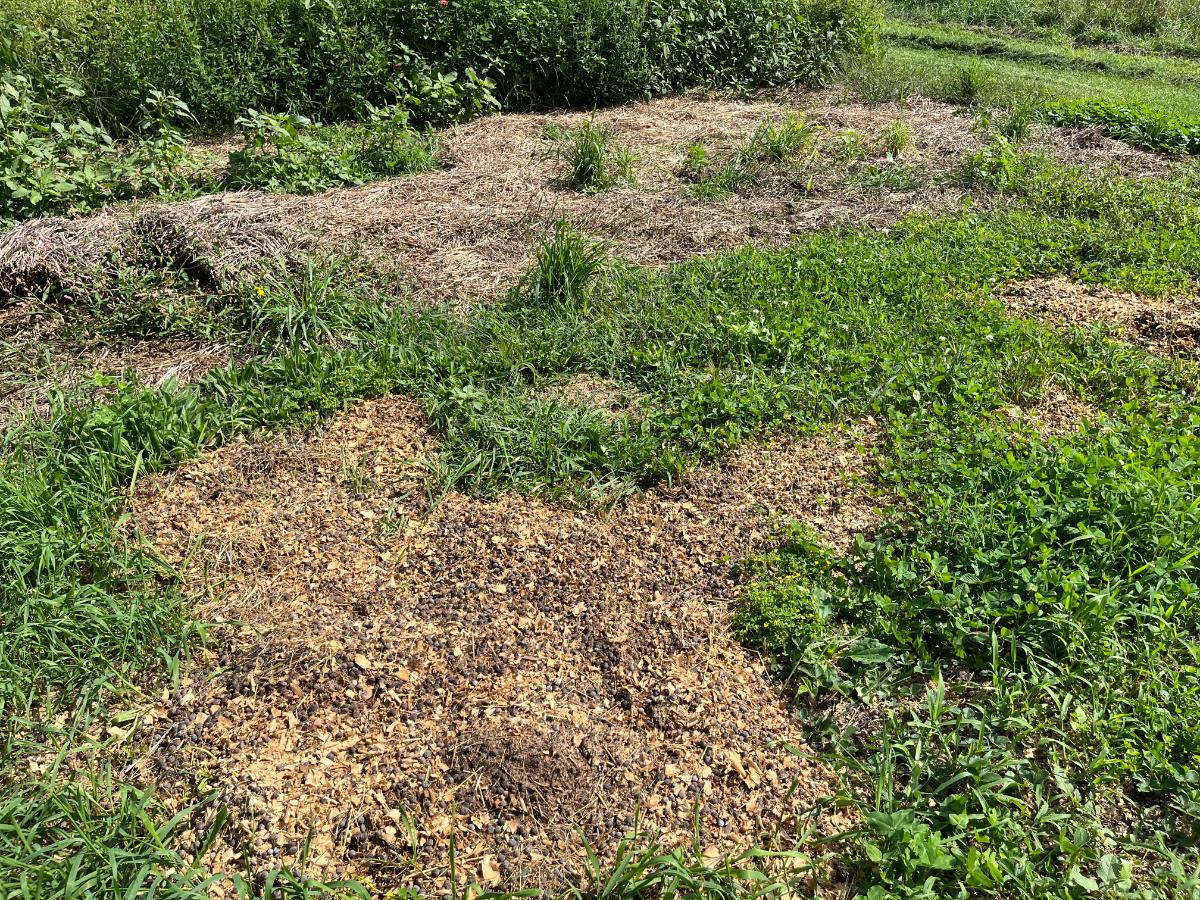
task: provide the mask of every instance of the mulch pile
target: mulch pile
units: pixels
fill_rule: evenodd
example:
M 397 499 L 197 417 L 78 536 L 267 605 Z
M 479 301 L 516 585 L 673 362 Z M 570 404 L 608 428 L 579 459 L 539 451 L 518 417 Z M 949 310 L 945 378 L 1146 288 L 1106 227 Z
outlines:
M 947 212 L 959 207 L 964 193 L 947 178 L 967 151 L 982 147 L 984 139 L 953 107 L 921 99 L 879 106 L 843 102 L 832 92 L 793 92 L 746 101 L 694 96 L 672 97 L 596 111 L 593 118 L 636 154 L 637 183 L 586 196 L 562 184 L 563 164 L 547 158 L 546 126 L 572 127 L 588 118 L 577 112 L 495 115 L 445 132 L 444 168 L 413 177 L 301 196 L 241 192 L 213 195 L 177 204 L 135 204 L 109 208 L 79 220 L 45 219 L 26 223 L 0 237 L 0 301 L 58 286 L 68 292 L 96 285 L 117 261 L 179 265 L 214 289 L 252 275 L 267 262 L 294 257 L 318 247 L 361 254 L 370 265 L 402 270 L 418 298 L 464 306 L 497 296 L 526 268 L 536 239 L 561 217 L 612 243 L 616 253 L 638 264 L 663 265 L 748 244 L 779 245 L 800 233 L 838 225 L 886 227 L 913 211 Z M 778 121 L 798 111 L 825 129 L 820 142 L 827 147 L 842 129 L 855 129 L 866 143 L 867 159 L 841 162 L 827 154 L 801 176 L 766 179 L 760 188 L 719 200 L 691 197 L 678 173 L 690 145 L 699 141 L 716 162 L 726 159 L 764 122 Z M 901 160 L 926 172 L 915 190 L 856 189 L 845 184 L 848 167 L 887 162 L 882 131 L 897 119 L 909 124 L 912 139 Z M 1135 172 L 1161 171 L 1167 165 L 1153 155 L 1115 146 L 1080 146 L 1064 128 L 1040 136 L 1041 145 L 1060 158 L 1098 164 L 1102 157 Z
M 1064 278 L 1038 278 L 1011 285 L 1000 299 L 1011 314 L 1039 318 L 1061 326 L 1087 328 L 1099 323 L 1109 327 L 1116 337 L 1138 345 L 1158 355 L 1200 355 L 1200 301 L 1195 298 L 1176 298 L 1161 300 L 1074 282 Z
M 180 805 L 215 788 L 245 831 L 218 846 L 216 867 L 294 865 L 310 832 L 312 872 L 370 878 L 379 889 L 407 884 L 444 891 L 452 835 L 461 877 L 487 884 L 561 886 L 582 870 L 582 834 L 606 859 L 636 823 L 673 845 L 691 841 L 697 815 L 703 847 L 716 853 L 789 829 L 831 785 L 828 772 L 801 754 L 800 730 L 758 660 L 730 636 L 730 608 L 740 586 L 734 562 L 770 545 L 781 519 L 803 520 L 839 546 L 875 523 L 869 499 L 857 480 L 868 432 L 743 447 L 722 464 L 603 512 L 572 510 L 513 495 L 485 501 L 451 493 L 430 510 L 420 465 L 436 448 L 417 407 L 403 398 L 363 403 L 318 434 L 228 446 L 168 475 L 141 480 L 133 497 L 134 523 L 177 563 L 208 620 L 224 620 L 219 649 L 143 720 L 141 775 Z

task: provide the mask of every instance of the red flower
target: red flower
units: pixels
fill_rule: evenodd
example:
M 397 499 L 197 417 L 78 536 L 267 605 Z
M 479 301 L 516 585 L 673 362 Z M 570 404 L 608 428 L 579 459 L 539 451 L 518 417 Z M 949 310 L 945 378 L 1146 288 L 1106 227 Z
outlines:
M 439 0 L 439 5 L 443 7 L 447 7 L 449 4 L 449 0 Z

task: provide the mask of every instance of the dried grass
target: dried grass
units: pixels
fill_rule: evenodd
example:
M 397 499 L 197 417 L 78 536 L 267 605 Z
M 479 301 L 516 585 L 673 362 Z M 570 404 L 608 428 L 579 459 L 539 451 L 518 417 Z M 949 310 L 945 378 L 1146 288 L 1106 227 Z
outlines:
M 562 186 L 560 164 L 545 158 L 545 125 L 575 126 L 586 117 L 576 112 L 496 115 L 446 132 L 445 168 L 411 178 L 378 182 L 304 197 L 247 192 L 215 195 L 184 203 L 119 206 L 79 220 L 50 219 L 27 222 L 0 238 L 0 301 L 49 289 L 75 290 L 102 278 L 106 259 L 155 255 L 188 268 L 212 286 L 225 285 L 277 256 L 287 258 L 314 246 L 349 252 L 382 269 L 404 272 L 419 298 L 465 306 L 496 296 L 527 266 L 533 241 L 561 217 L 572 220 L 583 230 L 611 241 L 619 255 L 645 265 L 663 265 L 748 244 L 780 245 L 800 233 L 837 225 L 887 226 L 913 211 L 950 211 L 958 206 L 963 193 L 942 180 L 966 151 L 981 147 L 984 139 L 954 107 L 922 99 L 878 106 L 839 102 L 836 94 L 792 91 L 739 100 L 684 95 L 596 111 L 593 118 L 637 154 L 636 184 L 588 196 Z M 689 144 L 701 141 L 717 159 L 732 152 L 764 121 L 778 121 L 797 109 L 831 132 L 852 128 L 866 137 L 872 159 L 883 158 L 882 129 L 899 118 L 910 126 L 912 144 L 905 156 L 929 171 L 927 183 L 915 191 L 858 191 L 845 187 L 845 166 L 822 158 L 807 194 L 786 178 L 744 195 L 715 200 L 690 197 L 676 175 Z M 1154 155 L 1090 133 L 1061 128 L 1038 133 L 1033 142 L 1063 160 L 1096 167 L 1112 163 L 1134 174 L 1162 174 L 1170 164 Z
M 447 132 L 444 169 L 409 178 L 334 190 L 308 197 L 246 193 L 220 194 L 181 204 L 124 207 L 72 222 L 26 223 L 8 234 L 0 248 L 0 274 L 7 274 L 10 297 L 32 285 L 72 287 L 107 256 L 151 250 L 219 284 L 235 278 L 262 256 L 274 257 L 315 245 L 363 255 L 377 267 L 405 272 L 418 297 L 464 305 L 495 296 L 527 266 L 533 241 L 561 217 L 572 220 L 585 231 L 611 241 L 617 253 L 637 263 L 662 265 L 747 244 L 783 244 L 799 233 L 828 226 L 850 224 L 884 227 L 915 209 L 949 209 L 959 200 L 958 192 L 938 187 L 925 193 L 863 195 L 841 188 L 839 173 L 826 166 L 817 190 L 810 195 L 768 190 L 717 200 L 691 198 L 675 174 L 692 142 L 701 142 L 718 158 L 733 152 L 763 121 L 782 120 L 794 107 L 775 98 L 737 101 L 686 96 L 601 110 L 593 116 L 637 155 L 636 184 L 587 196 L 562 187 L 559 164 L 545 158 L 547 125 L 572 126 L 586 118 L 578 113 L 496 115 Z M 950 138 L 958 142 L 964 129 L 926 115 L 923 106 L 912 114 L 914 131 L 936 167 Z M 816 117 L 853 114 L 827 111 L 831 96 L 817 93 L 806 98 Z M 865 106 L 855 116 L 875 115 Z M 76 229 L 88 239 L 73 241 Z

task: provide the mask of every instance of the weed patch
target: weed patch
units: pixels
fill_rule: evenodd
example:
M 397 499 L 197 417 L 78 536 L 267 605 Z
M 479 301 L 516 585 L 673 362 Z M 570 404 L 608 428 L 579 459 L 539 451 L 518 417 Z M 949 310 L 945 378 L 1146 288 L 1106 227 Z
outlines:
M 633 180 L 633 155 L 628 149 L 615 143 L 611 131 L 589 120 L 577 128 L 564 130 L 554 127 L 547 130 L 546 136 L 552 143 L 547 152 L 548 157 L 565 163 L 567 168 L 566 182 L 576 189 L 588 193 L 594 193 Z

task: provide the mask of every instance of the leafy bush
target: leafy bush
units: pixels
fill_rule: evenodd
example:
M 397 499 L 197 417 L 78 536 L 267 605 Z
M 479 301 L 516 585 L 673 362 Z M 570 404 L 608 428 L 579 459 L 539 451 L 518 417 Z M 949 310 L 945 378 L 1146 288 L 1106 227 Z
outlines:
M 122 146 L 102 127 L 82 118 L 71 122 L 56 119 L 52 110 L 35 97 L 27 77 L 9 74 L 0 78 L 0 226 L 34 216 L 91 209 L 115 200 L 168 193 L 185 187 L 186 155 L 184 137 L 175 123 L 188 117 L 187 107 L 175 97 L 152 90 L 141 106 L 136 138 Z
M 309 120 L 299 115 L 261 113 L 252 109 L 238 121 L 244 141 L 243 147 L 231 154 L 226 177 L 231 187 L 255 187 L 267 190 L 312 193 L 334 185 L 355 183 L 349 153 L 336 151 L 319 133 L 314 131 Z
M 0 67 L 22 74 L 66 115 L 81 115 L 112 128 L 130 126 L 145 95 L 154 88 L 180 96 L 203 126 L 229 127 L 249 108 L 334 120 L 363 117 L 369 104 L 384 105 L 401 95 L 419 124 L 445 122 L 487 106 L 493 93 L 508 106 L 602 104 L 702 84 L 761 84 L 828 79 L 846 57 L 873 45 L 877 19 L 867 0 L 451 0 L 444 6 L 430 0 L 118 0 L 83 0 L 66 6 L 7 0 L 0 7 Z M 77 96 L 62 96 L 54 85 L 67 74 L 81 85 Z
M 56 120 L 51 110 L 31 96 L 27 78 L 7 75 L 0 83 L 0 226 L 42 215 L 83 212 L 115 201 L 182 195 L 245 187 L 305 193 L 425 170 L 434 164 L 435 144 L 431 136 L 419 134 L 408 123 L 408 110 L 402 106 L 370 108 L 363 126 L 322 127 L 296 115 L 250 112 L 239 121 L 245 146 L 231 154 L 224 180 L 204 172 L 187 151 L 185 138 L 176 123 L 189 117 L 187 106 L 177 98 L 153 90 L 145 100 L 137 132 L 131 140 L 119 141 L 103 128 L 82 118 L 70 124 Z

